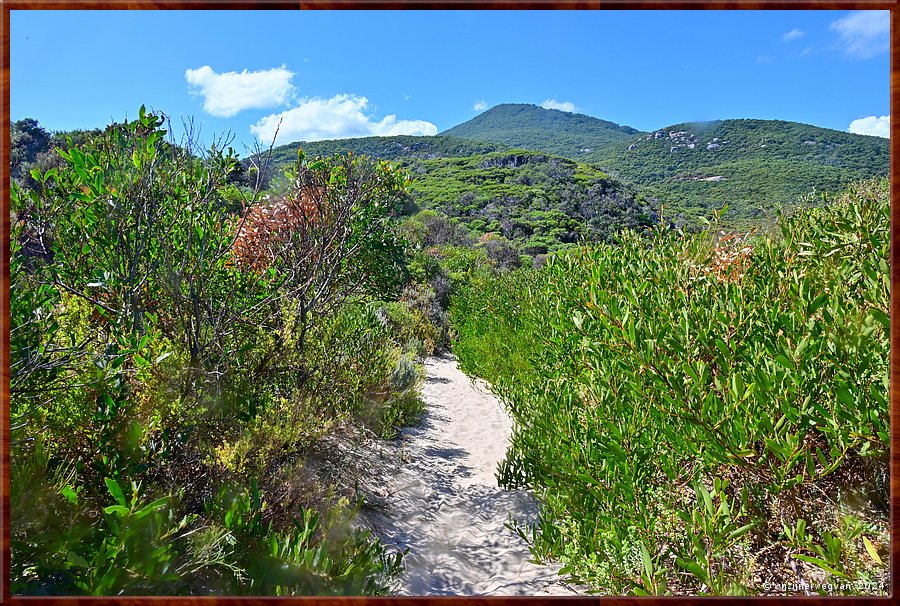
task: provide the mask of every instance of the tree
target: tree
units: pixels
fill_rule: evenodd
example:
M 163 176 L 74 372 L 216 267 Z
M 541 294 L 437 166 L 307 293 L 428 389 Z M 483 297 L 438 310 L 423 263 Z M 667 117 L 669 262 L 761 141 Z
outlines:
M 408 178 L 386 162 L 376 162 L 366 157 L 340 154 L 311 161 L 301 152 L 290 174 L 291 184 L 287 193 L 265 201 L 234 221 L 236 232 L 233 259 L 242 270 L 271 276 L 274 301 L 280 299 L 291 306 L 293 319 L 298 322 L 297 347 L 302 352 L 303 341 L 317 314 L 327 314 L 349 298 L 368 295 L 386 297 L 394 296 L 406 281 L 405 243 L 396 232 L 395 221 L 402 215 Z M 275 312 L 270 318 L 274 320 L 283 316 Z
M 12 179 L 21 179 L 26 173 L 24 169 L 36 161 L 39 154 L 49 148 L 52 135 L 39 125 L 38 121 L 32 118 L 25 118 L 10 124 L 10 173 Z

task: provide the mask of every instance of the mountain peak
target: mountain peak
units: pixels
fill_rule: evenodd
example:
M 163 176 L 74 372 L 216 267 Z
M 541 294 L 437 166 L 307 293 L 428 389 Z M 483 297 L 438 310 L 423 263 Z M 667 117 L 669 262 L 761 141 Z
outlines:
M 494 106 L 466 122 L 444 131 L 442 135 L 502 143 L 512 147 L 535 148 L 535 142 L 547 142 L 538 149 L 568 157 L 573 157 L 626 140 L 639 133 L 636 129 L 586 115 L 541 107 L 533 104 L 515 103 L 505 103 Z

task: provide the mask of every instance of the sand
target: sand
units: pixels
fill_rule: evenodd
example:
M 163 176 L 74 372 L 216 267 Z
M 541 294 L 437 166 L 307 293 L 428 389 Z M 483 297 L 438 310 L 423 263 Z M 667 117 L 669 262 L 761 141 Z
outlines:
M 506 451 L 513 424 L 501 404 L 481 383 L 474 383 L 459 370 L 453 356 L 431 357 L 426 362 L 427 377 L 422 392 L 428 408 L 420 425 L 404 429 L 400 437 L 381 452 L 370 479 L 379 506 L 365 513 L 369 525 L 384 542 L 410 551 L 404 561 L 407 571 L 397 591 L 398 595 L 577 595 L 577 590 L 563 583 L 557 573 L 560 564 L 534 564 L 525 541 L 505 524 L 512 518 L 523 524 L 537 520 L 537 504 L 529 491 L 501 489 L 494 474 Z

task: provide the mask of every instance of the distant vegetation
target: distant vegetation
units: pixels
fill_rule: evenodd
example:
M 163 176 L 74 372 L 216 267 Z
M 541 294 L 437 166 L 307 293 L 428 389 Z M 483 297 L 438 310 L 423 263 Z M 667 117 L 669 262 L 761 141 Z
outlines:
M 857 135 L 792 122 L 753 120 L 727 120 L 706 123 L 674 125 L 594 153 L 590 159 L 674 210 L 696 217 L 728 204 L 728 219 L 758 219 L 765 216 L 773 217 L 776 210 L 796 203 L 801 197 L 814 191 L 836 193 L 849 183 L 871 177 L 886 176 L 889 166 L 889 147 L 887 139 Z
M 588 116 L 524 105 L 499 105 L 473 119 L 441 133 L 546 152 L 595 165 L 668 208 L 671 215 L 680 214 L 693 221 L 727 204 L 730 210 L 724 221 L 744 223 L 774 216 L 774 211 L 813 191 L 835 193 L 851 182 L 871 177 L 886 176 L 889 168 L 889 147 L 887 139 L 863 136 L 792 122 L 769 120 L 732 120 L 672 125 L 647 134 Z
M 379 137 L 289 144 L 272 150 L 269 174 L 275 174 L 279 166 L 289 164 L 300 147 L 310 154 L 361 153 L 409 165 L 418 184 L 413 186 L 416 201 L 421 209 L 439 210 L 472 228 L 475 235 L 498 230 L 498 221 L 518 223 L 525 229 L 506 229 L 502 234 L 526 248 L 556 250 L 574 231 L 591 239 L 605 239 L 618 228 L 635 226 L 629 221 L 619 222 L 620 214 L 633 217 L 630 200 L 636 200 L 642 215 L 649 209 L 669 223 L 698 225 L 698 220 L 727 205 L 722 224 L 741 227 L 771 223 L 777 210 L 817 201 L 817 194 L 839 192 L 847 184 L 871 177 L 886 176 L 889 166 L 888 140 L 857 135 L 791 122 L 768 120 L 731 120 L 675 125 L 647 133 L 588 116 L 522 104 L 502 104 L 435 137 Z M 559 167 L 562 157 L 577 162 L 579 174 L 601 174 L 623 198 L 622 210 L 611 211 L 606 227 L 597 227 L 603 220 L 577 212 L 586 195 L 560 186 L 561 180 L 553 176 L 528 182 L 525 173 L 535 170 L 535 163 L 523 170 L 475 176 L 471 171 L 489 154 L 515 150 L 530 150 L 528 157 L 551 156 L 546 160 Z M 593 227 L 585 226 L 585 218 L 593 220 Z M 527 217 L 535 211 L 545 215 Z
M 427 211 L 440 213 L 473 239 L 492 234 L 514 243 L 523 257 L 533 258 L 585 241 L 608 241 L 622 228 L 638 229 L 658 222 L 656 210 L 632 189 L 594 167 L 544 153 L 512 149 L 492 152 L 497 145 L 440 137 L 380 137 L 340 141 L 323 141 L 288 145 L 254 157 L 244 165 L 266 165 L 267 182 L 277 189 L 280 183 L 279 170 L 302 149 L 304 154 L 371 153 L 391 159 L 411 175 L 407 212 Z
M 836 203 L 783 217 L 775 233 L 724 237 L 714 223 L 708 231 L 692 236 L 660 231 L 650 240 L 625 234 L 620 245 L 591 245 L 554 255 L 541 270 L 526 269 L 459 288 L 451 304 L 451 321 L 459 337 L 453 348 L 466 372 L 489 380 L 517 421 L 512 444 L 499 476 L 503 485 L 533 487 L 543 506 L 540 526 L 522 529 L 539 557 L 561 558 L 569 575 L 604 594 L 725 594 L 786 593 L 781 584 L 812 583 L 812 593 L 883 593 L 888 573 L 889 323 L 889 187 L 886 181 L 856 185 Z M 815 583 L 845 584 L 832 592 Z
M 634 191 L 595 168 L 561 158 L 519 149 L 460 158 L 406 159 L 403 164 L 414 178 L 410 191 L 413 202 L 420 208 L 440 211 L 469 230 L 473 236 L 496 233 L 518 244 L 527 256 L 542 255 L 584 241 L 608 241 L 622 228 L 640 229 L 657 222 L 655 211 Z
M 274 176 L 280 167 L 292 164 L 296 160 L 297 152 L 301 149 L 310 157 L 352 153 L 387 160 L 410 159 L 427 159 L 470 156 L 476 154 L 483 154 L 506 149 L 508 146 L 502 144 L 439 136 L 402 136 L 373 137 L 293 143 L 277 147 L 269 152 L 249 157 L 244 163 L 247 168 L 265 163 L 275 171 L 268 176 Z
M 551 109 L 545 109 L 531 104 L 499 104 L 470 120 L 445 131 L 440 135 L 461 138 L 495 142 L 518 148 L 538 150 L 583 161 L 592 158 L 591 154 L 602 150 L 616 143 L 629 140 L 641 132 L 630 127 L 584 115 Z

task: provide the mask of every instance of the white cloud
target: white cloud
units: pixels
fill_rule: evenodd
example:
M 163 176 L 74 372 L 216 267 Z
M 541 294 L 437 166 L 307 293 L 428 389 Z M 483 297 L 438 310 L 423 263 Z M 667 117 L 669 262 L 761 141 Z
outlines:
M 560 102 L 553 99 L 546 99 L 540 106 L 546 109 L 554 109 L 571 113 L 575 111 L 576 108 L 574 104 L 568 101 L 564 102 Z
M 485 110 L 489 107 L 485 100 L 480 100 L 475 103 L 473 107 L 473 111 L 477 111 L 480 112 Z
M 340 94 L 328 99 L 316 98 L 304 99 L 294 108 L 262 118 L 254 125 L 250 127 L 251 132 L 262 142 L 270 143 L 278 128 L 276 145 L 296 141 L 313 141 L 327 139 L 337 139 L 372 136 L 415 135 L 435 135 L 438 129 L 434 124 L 421 120 L 398 120 L 395 115 L 387 115 L 379 121 L 364 112 L 369 105 L 366 97 L 344 94 Z
M 877 117 L 875 116 L 870 116 L 854 120 L 850 124 L 848 128 L 849 132 L 856 134 L 867 135 L 889 138 L 890 134 L 890 115 Z
M 801 38 L 805 36 L 805 32 L 799 29 L 795 28 L 790 31 L 782 35 L 783 40 L 787 42 L 793 41 Z
M 203 109 L 215 117 L 231 117 L 243 110 L 270 108 L 285 103 L 294 90 L 290 80 L 295 75 L 283 66 L 267 70 L 217 73 L 209 65 L 194 69 L 186 69 L 185 78 L 190 86 L 190 91 L 203 97 Z
M 866 59 L 889 50 L 890 13 L 886 11 L 853 11 L 844 17 L 831 23 L 830 28 L 839 34 L 841 43 L 846 54 L 861 59 Z

